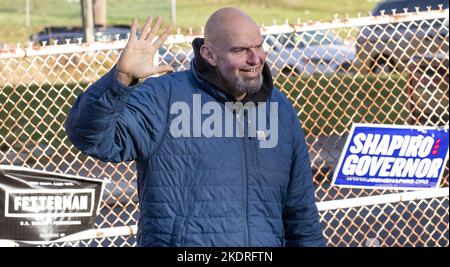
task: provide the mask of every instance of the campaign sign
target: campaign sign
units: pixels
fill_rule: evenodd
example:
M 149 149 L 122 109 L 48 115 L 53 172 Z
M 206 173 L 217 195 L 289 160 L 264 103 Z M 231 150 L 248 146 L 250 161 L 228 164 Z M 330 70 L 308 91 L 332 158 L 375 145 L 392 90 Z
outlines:
M 28 242 L 40 242 L 44 243 L 54 241 L 72 234 L 93 228 L 98 211 L 104 186 L 104 180 L 42 171 L 21 167 L 0 165 L 0 239 Z
M 405 126 L 366 124 L 353 124 L 333 177 L 333 185 L 345 187 L 392 189 L 415 189 L 438 188 L 448 159 L 448 148 L 449 144 L 448 127 Z

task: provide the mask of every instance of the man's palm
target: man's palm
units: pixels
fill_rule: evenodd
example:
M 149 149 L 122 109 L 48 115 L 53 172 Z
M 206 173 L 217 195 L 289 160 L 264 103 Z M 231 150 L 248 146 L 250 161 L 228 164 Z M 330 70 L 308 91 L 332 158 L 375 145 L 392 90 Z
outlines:
M 130 37 L 127 44 L 123 50 L 117 65 L 117 70 L 119 74 L 119 80 L 126 84 L 130 81 L 137 78 L 143 78 L 160 73 L 169 71 L 173 71 L 173 69 L 170 65 L 158 66 L 154 66 L 154 57 L 159 48 L 167 38 L 171 30 L 170 26 L 166 29 L 164 33 L 152 44 L 154 38 L 159 29 L 161 22 L 161 17 L 159 17 L 154 25 L 151 25 L 151 18 L 149 17 L 146 22 L 138 39 L 136 35 L 137 29 L 137 20 L 134 18 L 131 28 Z

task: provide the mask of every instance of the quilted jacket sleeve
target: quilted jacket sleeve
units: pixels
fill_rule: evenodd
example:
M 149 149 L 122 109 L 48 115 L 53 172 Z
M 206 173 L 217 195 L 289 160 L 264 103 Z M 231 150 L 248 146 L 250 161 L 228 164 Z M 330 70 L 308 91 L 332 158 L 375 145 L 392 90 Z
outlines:
M 68 115 L 65 125 L 67 135 L 70 141 L 80 150 L 84 153 L 104 161 L 117 162 L 135 160 L 149 156 L 162 137 L 167 119 L 168 94 L 155 78 L 147 79 L 143 84 L 126 87 L 116 79 L 116 67 L 88 88 L 88 90 L 79 96 Z
M 283 214 L 285 230 L 285 238 L 286 246 L 307 246 L 312 247 L 325 246 L 323 235 L 319 220 L 317 208 L 315 202 L 315 192 L 312 180 L 312 174 L 309 156 L 300 123 L 294 111 L 293 112 L 295 115 L 292 123 L 294 132 L 294 149 L 287 197 Z

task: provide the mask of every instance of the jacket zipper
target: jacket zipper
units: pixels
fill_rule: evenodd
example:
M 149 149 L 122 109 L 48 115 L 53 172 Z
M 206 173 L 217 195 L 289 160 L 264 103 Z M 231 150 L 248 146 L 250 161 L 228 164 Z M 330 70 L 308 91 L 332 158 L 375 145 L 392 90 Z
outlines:
M 254 163 L 256 168 L 260 167 L 259 166 L 257 150 L 258 142 L 257 136 L 250 136 L 249 134 L 249 140 L 251 147 L 252 151 L 252 155 L 254 155 Z M 254 127 L 256 128 L 256 122 L 249 120 L 249 128 Z M 256 133 L 256 129 L 255 128 L 253 132 Z M 254 129 L 250 129 L 251 132 Z
M 242 169 L 244 170 L 243 177 L 244 182 L 243 186 L 244 186 L 243 190 L 244 196 L 244 228 L 244 246 L 247 247 L 249 246 L 249 241 L 248 220 L 248 176 L 247 163 L 246 165 L 247 160 L 245 150 L 245 135 L 243 135 L 242 140 L 242 146 L 243 150 L 244 160 L 241 165 L 242 165 Z M 246 132 L 244 130 L 244 126 L 241 120 L 240 113 L 238 111 L 236 116 L 238 121 L 239 131 L 241 131 Z

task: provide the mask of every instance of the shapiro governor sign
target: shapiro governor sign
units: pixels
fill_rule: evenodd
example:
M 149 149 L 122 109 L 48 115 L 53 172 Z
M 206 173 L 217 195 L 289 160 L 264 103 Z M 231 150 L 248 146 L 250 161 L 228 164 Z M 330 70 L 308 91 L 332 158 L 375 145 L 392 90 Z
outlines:
M 353 124 L 333 177 L 333 185 L 345 187 L 390 189 L 422 189 L 439 187 L 447 161 L 449 141 L 448 134 L 448 126 L 442 127 L 412 126 L 382 125 L 370 124 Z

